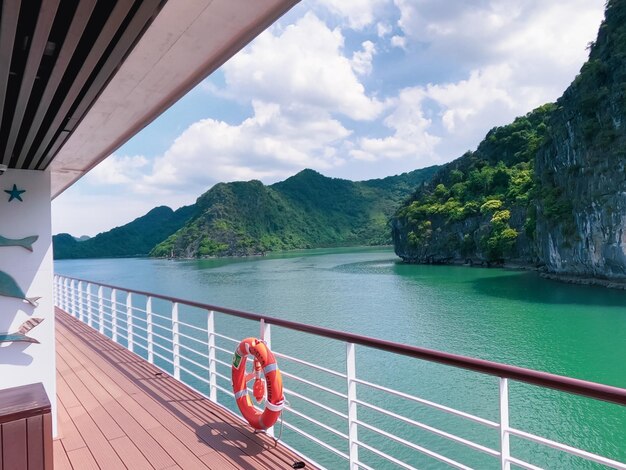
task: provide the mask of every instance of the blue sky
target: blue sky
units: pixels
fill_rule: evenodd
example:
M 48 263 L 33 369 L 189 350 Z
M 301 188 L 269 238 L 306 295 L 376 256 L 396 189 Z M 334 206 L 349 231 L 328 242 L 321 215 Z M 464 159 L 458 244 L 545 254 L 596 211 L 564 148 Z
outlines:
M 595 38 L 603 14 L 604 0 L 310 0 L 304 0 L 196 88 L 67 191 L 53 201 L 53 232 L 93 235 L 128 222 L 160 204 L 176 208 L 190 203 L 217 182 L 258 179 L 267 184 L 282 180 L 305 168 L 312 168 L 328 176 L 357 180 L 377 178 L 450 161 L 476 147 L 487 131 L 560 96 L 577 73 L 587 56 L 586 45 Z

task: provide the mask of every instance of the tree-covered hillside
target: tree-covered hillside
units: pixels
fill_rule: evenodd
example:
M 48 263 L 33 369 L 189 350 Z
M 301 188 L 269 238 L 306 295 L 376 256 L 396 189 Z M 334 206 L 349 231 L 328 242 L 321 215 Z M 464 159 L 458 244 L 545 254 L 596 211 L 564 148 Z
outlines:
M 155 247 L 150 255 L 160 257 L 166 256 L 185 257 L 244 255 L 291 249 L 356 245 L 378 245 L 391 243 L 388 221 L 397 207 L 410 193 L 411 189 L 429 179 L 437 168 L 433 167 L 383 179 L 358 182 L 326 177 L 312 170 L 305 170 L 282 182 L 267 187 L 258 181 L 218 184 L 197 200 L 198 214 L 177 232 Z
M 360 182 L 329 178 L 311 170 L 305 170 L 282 182 L 267 187 L 258 181 L 222 183 L 216 185 L 198 198 L 195 204 L 173 211 L 167 207 L 157 207 L 144 216 L 128 224 L 80 242 L 67 233 L 53 236 L 55 259 L 106 257 L 144 256 L 149 254 L 160 257 L 195 257 L 257 254 L 269 251 L 305 248 L 356 245 L 378 245 L 391 243 L 388 220 L 397 208 L 415 188 L 431 178 L 437 166 L 390 177 Z
M 195 206 L 186 206 L 174 211 L 170 207 L 161 206 L 153 209 L 145 215 L 125 225 L 97 235 L 84 241 L 78 241 L 69 234 L 58 234 L 53 237 L 54 259 L 60 259 L 145 256 L 158 243 L 176 231 L 195 214 Z

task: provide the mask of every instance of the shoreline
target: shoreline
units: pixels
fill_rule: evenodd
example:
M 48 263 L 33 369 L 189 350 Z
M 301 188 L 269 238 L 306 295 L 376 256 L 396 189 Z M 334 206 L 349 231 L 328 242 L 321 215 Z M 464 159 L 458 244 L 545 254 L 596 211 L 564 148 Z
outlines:
M 600 278 L 562 273 L 551 273 L 545 271 L 541 268 L 533 265 L 520 262 L 512 262 L 500 264 L 495 264 L 490 266 L 482 263 L 475 263 L 471 264 L 460 260 L 453 260 L 446 263 L 417 263 L 404 261 L 400 258 L 402 263 L 409 264 L 430 264 L 453 265 L 471 268 L 488 268 L 486 269 L 498 268 L 513 271 L 536 271 L 541 278 L 569 284 L 573 284 L 591 286 L 595 286 L 626 291 L 626 280 Z
M 626 280 L 623 281 L 589 277 L 585 277 L 572 275 L 552 273 L 543 272 L 539 272 L 539 276 L 545 279 L 554 280 L 565 283 L 583 285 L 604 287 L 607 288 L 621 290 L 626 290 Z

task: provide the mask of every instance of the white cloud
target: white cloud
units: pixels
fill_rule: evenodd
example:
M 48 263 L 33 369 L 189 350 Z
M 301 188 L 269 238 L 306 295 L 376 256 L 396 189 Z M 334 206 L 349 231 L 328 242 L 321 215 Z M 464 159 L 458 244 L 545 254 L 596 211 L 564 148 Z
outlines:
M 540 105 L 557 99 L 573 79 L 586 57 L 586 44 L 595 38 L 598 26 L 602 17 L 604 0 L 576 0 L 545 2 L 537 0 L 518 1 L 512 0 L 466 2 L 462 0 L 393 0 L 401 15 L 397 25 L 405 35 L 407 49 L 412 50 L 415 67 L 430 84 L 419 85 L 427 96 L 431 114 L 427 114 L 432 121 L 428 132 L 441 138 L 434 151 L 442 161 L 447 161 L 476 146 L 491 127 L 506 124 Z M 457 75 L 454 80 L 442 78 Z
M 187 128 L 163 155 L 153 160 L 151 171 L 147 171 L 145 157 L 113 157 L 105 161 L 89 178 L 92 183 L 123 184 L 126 189 L 138 194 L 159 194 L 163 196 L 185 192 L 199 194 L 217 182 L 224 181 L 259 179 L 266 181 L 277 181 L 307 167 L 326 170 L 342 165 L 344 161 L 336 149 L 352 133 L 325 111 L 316 111 L 296 105 L 283 109 L 279 104 L 253 101 L 254 114 L 237 126 L 213 119 L 200 120 Z M 123 179 L 111 168 L 130 169 Z M 132 170 L 142 167 L 143 176 L 135 175 Z M 124 166 L 115 166 L 120 162 L 124 162 Z
M 504 65 L 472 71 L 469 78 L 455 83 L 428 85 L 426 94 L 437 103 L 443 110 L 441 116 L 442 122 L 448 132 L 454 132 L 458 125 L 465 125 L 468 120 L 476 118 L 485 108 L 494 103 L 509 110 L 518 111 L 514 101 L 505 87 L 511 82 L 512 73 L 510 68 Z
M 375 161 L 390 159 L 406 159 L 416 166 L 435 159 L 434 148 L 440 139 L 428 132 L 432 122 L 424 116 L 421 105 L 426 96 L 423 89 L 416 87 L 402 90 L 397 98 L 393 112 L 384 120 L 384 124 L 393 131 L 392 135 L 382 138 L 361 138 L 358 142 L 358 146 L 349 153 L 358 160 Z
M 546 2 L 538 0 L 527 0 L 523 2 L 512 0 L 466 2 L 462 0 L 393 0 L 400 13 L 398 25 L 409 39 L 426 45 L 433 61 L 437 58 L 444 63 L 454 60 L 458 68 L 475 69 L 504 62 L 515 65 L 542 63 L 550 67 L 540 75 L 544 81 L 550 72 L 570 76 L 577 71 L 570 68 L 579 66 L 586 56 L 585 47 L 590 40 L 594 39 L 602 16 L 604 0 L 565 0 Z
M 384 23 L 381 22 L 377 23 L 377 33 L 378 37 L 383 38 L 389 34 L 391 33 L 392 29 L 391 25 L 387 24 L 389 23 Z
M 374 22 L 376 14 L 384 5 L 388 3 L 388 0 L 316 0 L 316 3 L 325 7 L 335 14 L 345 19 L 350 28 L 359 30 L 369 25 Z
M 402 49 L 406 48 L 406 37 L 404 36 L 395 35 L 391 38 L 391 42 L 390 40 L 392 46 L 402 48 Z
M 344 38 L 339 28 L 332 30 L 311 12 L 275 35 L 271 31 L 267 31 L 258 37 L 250 47 L 242 51 L 223 66 L 228 89 L 236 96 L 246 99 L 254 99 L 288 106 L 294 103 L 345 115 L 356 120 L 371 120 L 377 117 L 383 109 L 383 104 L 375 98 L 369 98 L 355 71 L 353 62 L 343 54 Z
M 376 52 L 376 48 L 373 42 L 369 41 L 362 42 L 362 50 L 353 52 L 352 61 L 352 67 L 355 72 L 360 75 L 367 75 L 371 73 L 372 69 L 372 63 L 373 57 Z
M 88 173 L 87 178 L 101 184 L 126 184 L 132 182 L 137 176 L 141 175 L 148 164 L 148 160 L 143 156 L 124 156 L 112 155 Z

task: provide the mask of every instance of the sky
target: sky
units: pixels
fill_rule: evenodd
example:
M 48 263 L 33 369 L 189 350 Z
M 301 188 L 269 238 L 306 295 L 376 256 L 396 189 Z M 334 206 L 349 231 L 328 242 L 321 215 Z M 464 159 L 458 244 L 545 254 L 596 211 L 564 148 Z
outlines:
M 505 124 L 547 102 L 555 101 L 569 85 L 588 56 L 587 44 L 595 39 L 603 14 L 605 0 L 304 0 L 157 119 L 52 202 L 52 232 L 91 236 L 132 221 L 160 204 L 175 208 L 190 204 L 216 183 L 257 179 L 267 184 L 281 181 L 307 167 L 325 175 L 357 181 L 388 176 L 453 160 L 476 147 L 491 127 Z

